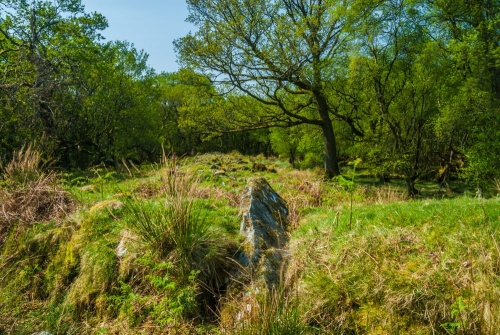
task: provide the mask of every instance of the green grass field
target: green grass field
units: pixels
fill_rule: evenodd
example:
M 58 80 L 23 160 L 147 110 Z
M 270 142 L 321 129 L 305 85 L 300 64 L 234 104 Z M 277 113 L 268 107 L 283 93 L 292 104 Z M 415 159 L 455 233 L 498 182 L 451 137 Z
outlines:
M 0 334 L 27 334 L 44 330 L 56 334 L 499 334 L 500 328 L 500 201 L 493 186 L 482 199 L 475 198 L 473 189 L 457 182 L 443 192 L 430 181 L 416 186 L 423 191 L 417 200 L 405 199 L 404 185 L 395 178 L 390 184 L 380 185 L 364 169 L 354 175 L 352 170 L 344 170 L 344 180 L 324 181 L 320 171 L 292 169 L 288 163 L 262 157 L 246 157 L 235 153 L 230 155 L 202 155 L 142 168 L 123 167 L 115 171 L 104 167 L 86 171 L 67 172 L 48 179 L 46 174 L 37 175 L 34 183 L 26 182 L 17 186 L 5 179 L 0 196 L 3 210 L 0 246 Z M 228 277 L 225 273 L 235 264 L 231 259 L 238 247 L 239 211 L 240 196 L 248 178 L 255 175 L 264 176 L 275 190 L 287 201 L 289 209 L 290 255 L 281 288 L 274 292 L 257 292 L 247 303 L 253 311 L 235 328 L 233 318 L 240 303 L 223 289 Z M 255 163 L 262 163 L 268 171 L 251 171 Z

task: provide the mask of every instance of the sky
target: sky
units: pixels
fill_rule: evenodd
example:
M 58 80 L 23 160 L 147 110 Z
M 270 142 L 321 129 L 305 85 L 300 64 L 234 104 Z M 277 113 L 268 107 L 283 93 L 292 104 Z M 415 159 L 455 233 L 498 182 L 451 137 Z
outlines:
M 163 71 L 170 72 L 176 71 L 179 67 L 177 63 L 173 45 L 173 40 L 182 37 L 195 30 L 193 26 L 185 21 L 188 15 L 186 0 L 82 0 L 86 12 L 97 12 L 104 15 L 108 21 L 108 28 L 101 33 L 107 41 L 124 40 L 134 44 L 136 49 L 143 50 L 149 55 L 148 64 L 155 69 L 158 73 Z

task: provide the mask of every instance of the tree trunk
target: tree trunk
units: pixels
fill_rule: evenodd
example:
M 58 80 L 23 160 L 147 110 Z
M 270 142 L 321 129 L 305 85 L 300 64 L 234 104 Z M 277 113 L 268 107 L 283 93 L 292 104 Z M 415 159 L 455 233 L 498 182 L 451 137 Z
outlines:
M 337 153 L 336 145 L 336 141 L 334 131 L 328 110 L 327 100 L 321 94 L 317 94 L 316 98 L 318 105 L 318 111 L 322 122 L 321 126 L 323 135 L 324 145 L 324 151 L 325 171 L 328 178 L 340 175 Z
M 410 198 L 415 198 L 419 193 L 419 192 L 415 187 L 415 182 L 416 178 L 412 177 L 406 177 L 405 180 L 407 189 L 407 193 Z
M 321 126 L 322 127 L 324 143 L 324 153 L 325 167 L 326 175 L 330 178 L 340 175 L 340 172 L 338 163 L 338 159 L 336 149 L 336 143 L 332 124 L 329 122 Z

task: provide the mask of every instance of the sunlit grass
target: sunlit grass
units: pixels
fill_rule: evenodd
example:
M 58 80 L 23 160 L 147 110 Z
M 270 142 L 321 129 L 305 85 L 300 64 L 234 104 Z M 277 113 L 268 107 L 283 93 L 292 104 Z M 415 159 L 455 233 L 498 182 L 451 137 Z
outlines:
M 44 330 L 54 333 L 93 333 L 128 334 L 155 332 L 216 334 L 224 331 L 229 334 L 289 334 L 368 333 L 375 334 L 452 333 L 496 334 L 495 325 L 500 323 L 499 288 L 500 261 L 499 220 L 499 198 L 475 199 L 473 192 L 464 197 L 463 186 L 452 185 L 458 192 L 438 193 L 439 186 L 429 181 L 418 186 L 423 191 L 419 200 L 407 200 L 402 182 L 395 178 L 383 186 L 365 171 L 356 176 L 352 190 L 335 181 L 325 181 L 320 170 L 294 170 L 286 163 L 262 157 L 246 157 L 235 153 L 231 155 L 203 155 L 179 159 L 173 167 L 166 162 L 143 169 L 113 170 L 104 167 L 66 174 L 59 185 L 72 193 L 77 200 L 76 212 L 26 226 L 16 224 L 0 249 L 0 329 L 13 333 L 31 333 Z M 257 295 L 246 295 L 252 311 L 244 323 L 227 325 L 220 318 L 232 318 L 248 306 L 242 301 L 231 301 L 225 289 L 235 262 L 232 258 L 237 250 L 241 193 L 250 176 L 264 176 L 287 202 L 290 212 L 290 257 L 283 287 L 277 292 L 258 291 Z M 278 171 L 251 172 L 253 162 L 259 162 Z M 352 177 L 351 171 L 345 170 L 345 177 Z M 350 220 L 350 198 L 353 206 Z

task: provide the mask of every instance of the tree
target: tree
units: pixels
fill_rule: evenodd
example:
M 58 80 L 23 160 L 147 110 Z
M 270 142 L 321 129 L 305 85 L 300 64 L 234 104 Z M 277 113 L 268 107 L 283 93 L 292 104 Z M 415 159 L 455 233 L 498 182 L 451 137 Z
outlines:
M 370 59 L 366 69 L 372 84 L 372 95 L 375 100 L 371 110 L 375 112 L 369 120 L 370 126 L 378 153 L 384 161 L 381 165 L 403 176 L 406 183 L 408 196 L 414 197 L 418 192 L 415 187 L 416 180 L 434 168 L 439 160 L 431 156 L 437 150 L 432 147 L 434 141 L 433 124 L 437 114 L 437 93 L 440 87 L 440 71 L 439 55 L 436 51 L 435 43 L 424 33 L 422 13 L 417 10 L 420 2 L 396 0 L 384 3 L 379 12 L 378 23 L 373 25 L 374 33 L 368 34 L 366 49 Z
M 216 115 L 216 101 L 220 102 L 221 97 L 217 95 L 212 84 L 208 78 L 188 69 L 181 69 L 176 73 L 162 74 L 162 99 L 165 114 L 164 121 L 164 128 L 174 136 L 169 136 L 165 144 L 169 150 L 174 150 L 180 154 L 194 151 L 202 143 L 203 137 L 214 131 L 213 123 L 222 123 Z
M 278 1 L 256 0 L 188 0 L 190 15 L 187 19 L 198 27 L 198 31 L 176 41 L 176 48 L 183 63 L 213 75 L 214 82 L 233 87 L 265 105 L 265 113 L 253 118 L 253 124 L 257 127 L 268 126 L 291 126 L 301 124 L 309 124 L 321 128 L 324 144 L 325 171 L 329 177 L 340 174 L 338 162 L 336 141 L 332 120 L 341 117 L 331 105 L 325 90 L 325 83 L 335 77 L 335 59 L 345 56 L 345 49 L 349 36 L 346 29 L 355 20 L 349 21 L 351 6 L 350 1 L 316 0 L 284 0 Z
M 0 98 L 3 102 L 2 109 L 9 118 L 8 123 L 15 129 L 14 133 L 25 131 L 31 135 L 25 141 L 45 134 L 47 142 L 53 141 L 60 108 L 55 102 L 59 90 L 65 89 L 72 84 L 71 72 L 76 63 L 85 59 L 88 46 L 93 46 L 94 42 L 100 38 L 99 31 L 105 28 L 107 23 L 102 14 L 85 14 L 79 0 L 35 1 L 7 0 L 0 4 L 0 67 Z
M 451 152 L 459 152 L 467 157 L 467 163 L 464 170 L 466 176 L 474 178 L 479 182 L 487 178 L 498 176 L 500 168 L 500 142 L 498 138 L 498 129 L 500 129 L 500 41 L 500 2 L 491 0 L 453 1 L 434 0 L 427 2 L 428 23 L 430 28 L 429 33 L 440 42 L 442 51 L 448 58 L 447 66 L 450 73 L 447 79 L 447 85 L 442 91 L 441 117 L 438 121 L 438 134 L 449 140 Z
M 155 159 L 161 152 L 161 129 L 159 120 L 161 113 L 161 87 L 160 82 L 152 70 L 146 66 L 147 55 L 137 50 L 127 42 L 111 42 L 96 46 L 95 53 L 89 56 L 92 61 L 74 63 L 71 75 L 73 84 L 65 90 L 60 90 L 59 103 L 65 103 L 56 126 L 56 132 L 59 145 L 57 149 L 63 158 L 63 163 L 84 165 L 125 158 L 139 161 Z
M 160 123 L 156 122 L 161 114 L 161 88 L 153 70 L 147 67 L 147 54 L 137 50 L 127 42 L 102 42 L 100 32 L 108 24 L 101 14 L 85 12 L 80 0 L 31 1 L 9 0 L 0 3 L 0 7 L 8 10 L 0 13 L 0 122 L 0 150 L 5 153 L 36 139 L 43 138 L 43 148 L 49 155 L 59 158 L 61 164 L 81 167 L 111 159 L 130 158 L 138 160 L 152 159 L 161 153 L 161 134 Z

